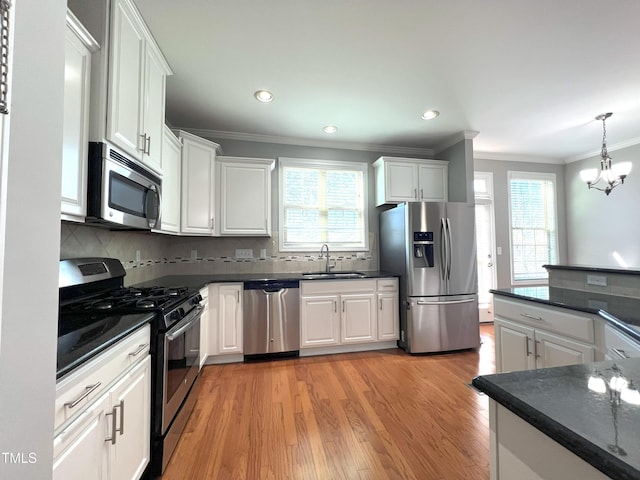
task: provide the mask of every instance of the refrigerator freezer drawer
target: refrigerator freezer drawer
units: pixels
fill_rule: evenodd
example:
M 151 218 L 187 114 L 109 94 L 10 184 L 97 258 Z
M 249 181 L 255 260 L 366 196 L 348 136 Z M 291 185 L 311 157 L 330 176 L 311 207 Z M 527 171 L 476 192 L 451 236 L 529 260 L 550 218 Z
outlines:
M 407 345 L 409 353 L 427 353 L 459 350 L 479 347 L 480 343 L 478 303 L 476 294 L 465 296 L 441 297 L 410 297 L 407 315 Z

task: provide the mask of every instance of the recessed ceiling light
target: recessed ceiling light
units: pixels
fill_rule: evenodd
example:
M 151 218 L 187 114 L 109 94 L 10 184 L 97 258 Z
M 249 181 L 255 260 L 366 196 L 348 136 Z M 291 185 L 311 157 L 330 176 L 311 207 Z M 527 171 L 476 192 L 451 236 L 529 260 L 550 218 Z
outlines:
M 328 125 L 322 128 L 323 132 L 328 134 L 332 134 L 337 132 L 337 127 L 333 125 Z
M 430 120 L 436 118 L 438 115 L 439 117 L 440 112 L 436 110 L 426 110 L 422 115 L 422 119 L 426 120 Z
M 259 101 L 264 103 L 268 103 L 272 101 L 274 97 L 272 93 L 270 91 L 264 90 L 259 90 L 254 93 L 255 98 Z

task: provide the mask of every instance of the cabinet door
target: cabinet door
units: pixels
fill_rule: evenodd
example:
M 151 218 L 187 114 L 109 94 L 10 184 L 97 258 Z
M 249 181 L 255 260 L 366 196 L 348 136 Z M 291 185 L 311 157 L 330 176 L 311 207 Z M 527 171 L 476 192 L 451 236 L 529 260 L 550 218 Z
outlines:
M 140 160 L 142 156 L 140 133 L 142 124 L 142 99 L 145 40 L 143 32 L 138 22 L 135 14 L 128 3 L 121 0 L 116 0 L 112 7 L 112 20 L 111 43 L 109 67 L 109 93 L 107 121 L 107 138 L 117 145 L 133 157 Z
M 200 369 L 204 364 L 208 356 L 209 338 L 209 308 L 208 293 L 209 287 L 207 286 L 200 290 L 201 295 L 203 298 L 202 304 L 204 308 L 203 309 L 200 322 L 200 345 L 199 349 L 200 353 Z
M 501 320 L 496 317 L 494 322 L 495 332 L 495 342 L 496 368 L 497 372 L 502 372 L 532 369 L 536 367 L 535 361 L 534 344 L 534 329 Z
M 372 292 L 371 294 L 347 295 L 342 295 L 340 299 L 341 307 L 341 339 L 342 343 L 350 343 L 369 342 L 376 341 L 377 337 L 377 328 L 376 315 L 375 296 Z
M 416 201 L 418 198 L 418 190 L 417 165 L 410 163 L 393 162 L 395 163 L 385 163 L 384 167 L 385 179 L 385 200 L 388 202 L 399 202 Z
M 90 80 L 91 50 L 83 43 L 75 32 L 74 28 L 81 28 L 77 20 L 68 18 L 68 22 L 66 34 L 65 60 L 64 105 L 63 132 L 62 179 L 61 190 L 61 213 L 64 220 L 84 221 L 86 214 L 87 153 L 88 147 L 88 127 Z
M 443 165 L 418 165 L 418 171 L 419 189 L 418 196 L 420 201 L 431 201 L 446 202 L 448 197 L 447 193 L 448 179 L 448 167 Z
M 535 335 L 535 339 L 536 345 L 535 350 L 537 357 L 537 368 L 543 368 L 578 364 L 594 362 L 595 350 L 593 346 L 586 345 L 561 337 L 545 332 L 536 330 Z
M 218 354 L 233 353 L 242 353 L 242 334 L 243 330 L 242 315 L 242 284 L 236 285 L 221 285 L 219 288 L 219 347 Z
M 377 295 L 378 300 L 377 323 L 378 333 L 377 331 L 378 340 L 384 341 L 389 340 L 397 340 L 399 336 L 399 299 L 397 291 L 396 293 L 383 293 Z
M 145 143 L 142 147 L 144 152 L 141 159 L 146 165 L 157 173 L 163 174 L 162 154 L 164 121 L 165 121 L 165 92 L 166 78 L 160 54 L 147 41 L 145 53 L 145 81 L 143 110 L 142 114 L 143 120 L 143 128 L 142 133 Z
M 301 297 L 301 316 L 300 320 L 301 338 L 300 348 L 309 347 L 331 345 L 337 345 L 340 341 L 339 315 L 338 308 L 338 295 L 330 295 L 332 296 L 310 297 Z
M 80 417 L 54 439 L 53 480 L 94 480 L 106 478 L 107 472 L 107 455 L 108 451 L 105 441 L 107 437 L 106 419 L 105 414 L 110 404 L 109 397 L 108 392 L 100 398 Z
M 161 196 L 161 204 L 162 208 L 161 215 L 161 231 L 176 233 L 180 231 L 180 216 L 181 194 L 180 184 L 181 176 L 181 144 L 175 136 L 166 126 L 163 133 L 163 147 L 162 152 L 163 174 Z
M 115 443 L 111 441 L 106 443 L 110 448 L 110 470 L 112 479 L 136 479 L 140 478 L 149 461 L 150 455 L 150 412 L 151 402 L 150 398 L 151 364 L 150 355 L 141 362 L 114 387 L 111 392 L 112 415 L 116 418 L 108 417 L 108 423 L 115 421 L 118 432 L 116 432 Z M 113 434 L 112 427 L 109 434 Z
M 271 169 L 269 165 L 244 163 L 220 162 L 220 176 L 219 180 L 220 196 L 220 235 L 270 235 L 271 231 Z
M 183 137 L 182 166 L 182 192 L 181 215 L 181 232 L 194 234 L 211 235 L 214 227 L 213 202 L 213 189 L 215 150 L 207 145 Z

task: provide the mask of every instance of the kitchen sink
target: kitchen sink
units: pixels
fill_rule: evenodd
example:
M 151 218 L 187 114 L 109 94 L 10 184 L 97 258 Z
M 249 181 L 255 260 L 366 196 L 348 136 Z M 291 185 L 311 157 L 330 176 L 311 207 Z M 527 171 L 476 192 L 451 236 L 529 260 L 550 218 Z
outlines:
M 343 272 L 313 272 L 303 273 L 302 276 L 306 279 L 341 279 L 358 278 L 362 278 L 365 276 L 362 273 L 353 271 L 345 271 Z

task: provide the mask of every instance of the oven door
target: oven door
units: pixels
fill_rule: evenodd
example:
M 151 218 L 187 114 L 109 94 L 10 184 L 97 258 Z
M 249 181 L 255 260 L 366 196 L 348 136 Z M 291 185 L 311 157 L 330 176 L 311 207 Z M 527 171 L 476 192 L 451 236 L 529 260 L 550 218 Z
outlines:
M 162 434 L 164 435 L 187 395 L 196 378 L 199 371 L 200 320 L 202 313 L 203 307 L 199 304 L 182 320 L 165 334 L 164 339 L 163 407 L 162 418 Z

